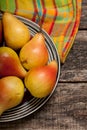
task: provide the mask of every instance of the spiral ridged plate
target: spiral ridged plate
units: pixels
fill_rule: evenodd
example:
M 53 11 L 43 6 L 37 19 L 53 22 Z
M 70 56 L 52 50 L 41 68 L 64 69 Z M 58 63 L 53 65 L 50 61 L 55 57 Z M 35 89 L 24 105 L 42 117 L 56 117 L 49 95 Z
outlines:
M 28 116 L 33 113 L 40 108 L 46 103 L 53 93 L 55 89 L 58 85 L 58 83 L 60 72 L 60 62 L 58 53 L 54 44 L 52 40 L 49 35 L 44 31 L 46 30 L 42 30 L 43 36 L 44 34 L 46 44 L 49 54 L 49 59 L 48 63 L 49 62 L 53 60 L 56 60 L 58 64 L 58 71 L 56 81 L 54 88 L 49 96 L 48 96 L 44 98 L 39 99 L 39 98 L 32 97 L 29 93 L 30 92 L 25 91 L 25 95 L 22 103 L 19 105 L 11 109 L 10 109 L 2 114 L 0 117 L 0 122 L 5 122 L 17 120 L 25 117 Z M 14 15 L 23 22 L 30 30 L 31 35 L 34 36 L 38 31 L 39 33 L 40 28 L 39 25 L 38 25 L 30 20 L 27 19 L 20 16 Z M 0 16 L 0 19 L 2 19 L 2 13 Z

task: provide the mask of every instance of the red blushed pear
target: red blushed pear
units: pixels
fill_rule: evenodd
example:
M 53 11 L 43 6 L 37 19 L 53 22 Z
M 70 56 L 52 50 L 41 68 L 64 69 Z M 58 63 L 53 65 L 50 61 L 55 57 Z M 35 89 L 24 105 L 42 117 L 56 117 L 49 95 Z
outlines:
M 48 64 L 49 65 L 34 68 L 29 71 L 26 76 L 24 82 L 26 87 L 29 91 L 34 97 L 41 98 L 49 95 L 53 89 L 54 85 L 55 85 L 57 76 L 58 68 L 57 62 L 54 60 L 52 61 Z
M 33 38 L 27 43 L 24 45 L 20 51 L 20 55 L 19 53 L 20 60 L 23 66 L 28 70 L 35 67 L 42 66 L 46 64 L 47 64 L 49 56 L 48 55 L 48 51 L 46 46 L 44 37 L 42 33 L 38 33 L 36 34 L 35 34 Z
M 0 47 L 0 77 L 9 76 L 18 76 L 16 77 L 24 78 L 27 72 L 26 71 L 21 64 L 17 54 L 14 50 L 8 47 Z
M 24 96 L 24 85 L 22 81 L 22 80 L 15 76 L 6 76 L 8 77 L 1 78 L 0 81 L 0 115 L 5 111 L 16 106 L 21 103 L 22 100 Z

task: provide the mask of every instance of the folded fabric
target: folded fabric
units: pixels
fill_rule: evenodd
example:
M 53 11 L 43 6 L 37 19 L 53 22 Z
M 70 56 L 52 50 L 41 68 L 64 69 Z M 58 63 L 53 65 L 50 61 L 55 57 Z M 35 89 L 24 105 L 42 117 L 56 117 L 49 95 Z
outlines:
M 82 1 L 80 0 L 1 0 L 0 3 L 0 10 L 3 11 L 7 11 L 17 15 L 19 15 L 29 19 L 39 24 L 38 14 L 36 13 L 39 13 L 41 20 L 42 28 L 45 29 L 52 38 L 57 48 L 60 58 L 61 62 L 64 63 L 69 52 L 74 42 L 75 37 L 78 30 L 79 25 L 80 21 L 81 9 L 81 5 Z

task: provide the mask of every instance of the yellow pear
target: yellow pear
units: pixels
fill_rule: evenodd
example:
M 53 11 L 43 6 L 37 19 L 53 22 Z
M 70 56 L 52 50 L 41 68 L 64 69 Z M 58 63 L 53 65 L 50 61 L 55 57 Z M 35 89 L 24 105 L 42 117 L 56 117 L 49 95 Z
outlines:
M 0 81 L 0 115 L 5 111 L 18 105 L 21 103 L 24 96 L 24 85 L 22 81 L 22 80 L 17 77 L 13 76 L 6 76 L 8 77 L 1 78 Z
M 46 64 L 47 64 L 49 57 L 48 50 L 45 43 L 45 39 L 42 33 L 36 33 L 32 39 L 21 48 L 19 56 L 21 62 L 24 67 L 28 70 L 35 67 L 42 66 Z
M 25 44 L 26 44 L 26 43 L 30 38 L 30 32 L 26 25 L 20 20 L 12 14 L 7 12 L 5 12 L 2 17 L 2 20 L 4 32 L 4 36 L 7 46 L 8 46 L 16 50 L 20 48 Z

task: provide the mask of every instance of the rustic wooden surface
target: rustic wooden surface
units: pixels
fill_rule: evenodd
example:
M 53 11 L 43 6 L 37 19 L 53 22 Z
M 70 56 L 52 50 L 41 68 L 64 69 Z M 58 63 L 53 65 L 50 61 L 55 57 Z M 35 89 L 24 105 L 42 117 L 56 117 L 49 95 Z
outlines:
M 68 56 L 66 61 L 61 67 L 61 73 L 58 86 L 50 99 L 43 107 L 33 114 L 27 117 L 20 120 L 9 123 L 1 123 L 0 126 L 0 130 L 45 130 L 87 130 L 87 0 L 83 0 L 82 6 L 82 10 L 81 19 L 79 30 L 76 37 L 74 44 Z

